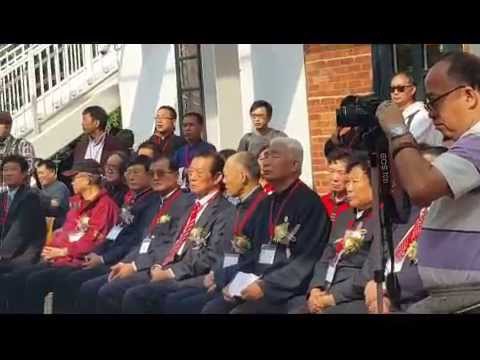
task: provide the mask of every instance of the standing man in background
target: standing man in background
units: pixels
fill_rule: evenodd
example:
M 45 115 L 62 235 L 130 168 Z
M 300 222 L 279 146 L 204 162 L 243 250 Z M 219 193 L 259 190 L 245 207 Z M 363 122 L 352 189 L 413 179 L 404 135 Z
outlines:
M 271 128 L 268 126 L 271 120 L 273 111 L 271 104 L 263 100 L 258 100 L 253 103 L 250 109 L 250 115 L 254 129 L 254 131 L 246 134 L 241 139 L 238 147 L 238 151 L 248 151 L 252 153 L 256 156 L 258 156 L 261 150 L 266 146 L 268 146 L 271 140 L 277 137 L 287 137 L 287 135 L 281 131 Z
M 174 108 L 170 106 L 165 105 L 158 108 L 155 118 L 155 131 L 148 141 L 149 142 L 155 144 L 157 154 L 162 155 L 171 156 L 186 143 L 184 138 L 174 134 L 175 128 L 175 122 L 177 118 L 177 114 Z
M 98 162 L 103 167 L 111 153 L 120 150 L 128 153 L 128 149 L 126 149 L 118 138 L 107 133 L 106 131 L 108 116 L 105 110 L 98 106 L 86 107 L 82 114 L 82 128 L 86 136 L 83 137 L 76 146 L 74 152 L 74 163 L 86 159 L 92 159 Z
M 11 135 L 12 125 L 13 120 L 9 112 L 0 112 L 0 160 L 10 155 L 20 155 L 24 157 L 27 161 L 29 168 L 29 174 L 31 175 L 33 171 L 33 167 L 35 155 L 34 149 L 32 144 L 25 139 L 17 138 Z

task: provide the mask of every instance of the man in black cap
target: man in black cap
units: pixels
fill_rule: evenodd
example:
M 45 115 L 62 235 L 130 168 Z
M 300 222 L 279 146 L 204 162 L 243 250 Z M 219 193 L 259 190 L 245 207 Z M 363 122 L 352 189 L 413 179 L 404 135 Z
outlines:
M 12 125 L 12 118 L 9 112 L 0 112 L 0 159 L 3 160 L 6 156 L 11 155 L 20 155 L 24 157 L 27 161 L 29 166 L 29 174 L 31 174 L 33 169 L 33 164 L 35 156 L 33 145 L 25 139 L 17 138 L 11 135 Z
M 43 248 L 41 262 L 36 265 L 20 267 L 0 279 L 0 287 L 9 301 L 9 312 L 41 313 L 44 296 L 54 288 L 57 281 L 83 265 L 86 257 L 100 244 L 105 240 L 107 235 L 118 219 L 119 209 L 115 203 L 101 186 L 101 178 L 102 170 L 99 164 L 94 160 L 89 159 L 77 162 L 71 170 L 64 173 L 65 176 L 73 176 L 72 183 L 75 195 L 70 198 L 70 208 L 64 224 L 61 229 L 55 232 L 51 245 Z

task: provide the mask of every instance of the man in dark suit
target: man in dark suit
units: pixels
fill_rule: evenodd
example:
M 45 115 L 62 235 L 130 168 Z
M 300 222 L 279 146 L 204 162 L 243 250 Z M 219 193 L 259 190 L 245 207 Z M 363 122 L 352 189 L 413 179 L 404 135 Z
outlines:
M 185 138 L 174 134 L 175 128 L 175 122 L 177 118 L 177 113 L 173 107 L 165 105 L 158 108 L 155 118 L 155 129 L 154 133 L 147 142 L 155 144 L 156 148 L 156 153 L 160 155 L 172 156 L 179 148 L 186 144 Z
M 28 176 L 28 163 L 25 158 L 19 155 L 10 155 L 3 160 L 2 169 L 4 181 L 8 187 L 8 191 L 0 194 L 0 272 L 3 273 L 7 272 L 15 266 L 34 264 L 38 262 L 45 239 L 46 235 L 46 224 L 44 211 L 42 209 L 39 196 L 25 186 L 25 180 Z
M 318 195 L 306 186 L 300 179 L 303 157 L 302 145 L 295 139 L 278 137 L 273 139 L 263 159 L 264 173 L 266 180 L 274 186 L 276 192 L 260 203 L 250 222 L 246 226 L 243 233 L 245 240 L 252 243 L 253 250 L 251 256 L 236 267 L 237 271 L 230 275 L 230 280 L 240 272 L 249 274 L 250 281 L 246 281 L 232 294 L 229 285 L 224 288 L 224 296 L 220 295 L 206 304 L 202 312 L 207 313 L 286 313 L 288 300 L 306 291 L 315 263 L 320 257 L 327 242 L 330 229 L 330 222 L 325 209 Z M 229 278 L 224 283 L 230 283 Z
M 71 312 L 78 290 L 84 281 L 109 273 L 111 266 L 116 264 L 134 247 L 143 239 L 149 224 L 158 208 L 160 198 L 152 190 L 151 185 L 150 164 L 151 160 L 144 156 L 139 156 L 130 163 L 127 169 L 126 176 L 129 189 L 122 207 L 116 224 L 107 235 L 105 240 L 89 254 L 85 258 L 82 268 L 69 274 L 56 282 L 54 289 L 54 313 L 60 313 Z
M 224 252 L 223 261 L 216 266 L 215 270 L 205 276 L 203 287 L 188 287 L 175 292 L 167 296 L 164 311 L 168 313 L 184 313 L 191 314 L 200 313 L 204 305 L 225 286 L 222 275 L 224 269 L 234 267 L 246 257 L 250 251 L 251 244 L 243 243 L 241 237 L 245 226 L 253 216 L 254 212 L 259 205 L 267 196 L 259 184 L 260 170 L 256 157 L 252 153 L 246 152 L 239 152 L 228 158 L 224 167 L 224 181 L 227 195 L 238 199 L 235 216 L 231 219 L 233 223 L 233 233 L 228 237 L 228 241 L 224 245 Z
M 128 154 L 128 149 L 114 136 L 107 134 L 106 131 L 108 116 L 105 110 L 98 106 L 86 107 L 82 114 L 82 126 L 84 133 L 84 135 L 76 146 L 74 152 L 74 164 L 81 160 L 88 159 L 96 160 L 103 167 L 105 164 L 107 159 L 112 152 L 120 150 Z
M 172 160 L 165 156 L 161 156 L 151 163 L 152 188 L 160 197 L 158 210 L 151 221 L 142 229 L 142 243 L 132 249 L 127 256 L 110 268 L 110 273 L 93 279 L 83 283 L 78 294 L 77 311 L 83 313 L 94 313 L 96 309 L 97 294 L 100 289 L 99 313 L 120 312 L 121 308 L 121 300 L 125 291 L 136 285 L 150 282 L 149 271 L 151 266 L 162 261 L 173 243 L 175 234 L 181 225 L 180 221 L 189 210 L 195 200 L 193 194 L 183 192 L 179 189 L 178 180 L 178 168 Z
M 162 261 L 153 265 L 150 270 L 151 278 L 151 283 L 134 287 L 128 290 L 125 294 L 122 301 L 122 313 L 162 313 L 165 297 L 170 293 L 186 286 L 193 286 L 202 287 L 205 275 L 217 264 L 223 260 L 223 249 L 226 239 L 232 235 L 232 219 L 234 215 L 234 207 L 224 197 L 221 191 L 223 160 L 217 153 L 206 153 L 195 156 L 188 170 L 188 174 L 192 193 L 196 195 L 197 199 L 188 213 L 184 216 L 181 227 L 174 237 L 175 241 Z

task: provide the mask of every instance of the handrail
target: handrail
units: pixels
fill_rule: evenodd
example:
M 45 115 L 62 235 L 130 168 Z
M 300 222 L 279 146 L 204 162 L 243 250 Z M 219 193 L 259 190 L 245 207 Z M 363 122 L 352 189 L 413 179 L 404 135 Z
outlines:
M 118 47 L 106 47 L 99 44 L 6 44 L 0 50 L 0 110 L 10 112 L 13 117 L 22 117 L 23 125 L 19 122 L 13 132 L 23 134 L 32 129 L 37 133 L 41 131 L 39 121 L 54 112 L 84 91 L 85 87 L 91 86 L 98 78 L 105 77 L 113 71 L 119 70 L 116 54 Z

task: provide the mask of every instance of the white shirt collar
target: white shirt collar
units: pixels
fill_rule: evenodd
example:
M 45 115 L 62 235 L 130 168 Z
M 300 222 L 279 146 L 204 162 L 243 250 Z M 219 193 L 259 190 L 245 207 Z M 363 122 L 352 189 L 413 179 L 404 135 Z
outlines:
M 166 201 L 172 194 L 173 196 L 173 192 L 174 193 L 178 190 L 177 188 L 175 189 L 166 195 L 167 196 L 162 197 L 162 201 Z
M 200 203 L 200 204 L 202 207 L 206 205 L 218 192 L 218 190 L 216 190 L 206 195 L 200 199 L 197 199 L 196 202 Z
M 365 211 L 366 210 L 360 210 L 356 212 L 355 218 L 356 220 L 360 219 L 363 215 Z
M 417 101 L 411 104 L 406 108 L 404 110 L 402 113 L 403 117 L 406 118 L 410 116 L 414 113 L 420 110 L 424 109 L 424 103 L 420 101 Z
M 93 138 L 89 137 L 89 144 L 94 144 L 92 145 L 97 146 L 104 142 L 106 136 L 106 132 L 104 132 L 101 136 L 96 139 L 91 139 Z

